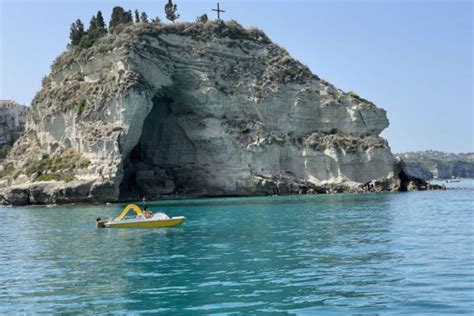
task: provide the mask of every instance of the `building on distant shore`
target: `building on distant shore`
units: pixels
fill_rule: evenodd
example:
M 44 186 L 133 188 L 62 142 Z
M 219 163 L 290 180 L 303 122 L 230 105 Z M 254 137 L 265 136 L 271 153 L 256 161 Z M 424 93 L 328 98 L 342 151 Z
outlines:
M 12 100 L 0 100 L 0 146 L 6 146 L 4 145 L 12 146 L 13 144 L 18 138 L 23 131 L 25 126 L 26 121 L 26 117 L 29 107 L 18 103 Z

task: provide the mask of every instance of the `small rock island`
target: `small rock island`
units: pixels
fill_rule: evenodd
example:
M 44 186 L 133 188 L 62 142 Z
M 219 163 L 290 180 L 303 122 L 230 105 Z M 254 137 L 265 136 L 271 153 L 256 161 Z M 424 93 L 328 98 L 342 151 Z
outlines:
M 235 21 L 198 21 L 194 23 L 163 24 L 159 20 L 117 25 L 101 36 L 71 47 L 57 58 L 34 99 L 27 120 L 26 129 L 3 163 L 0 184 L 0 199 L 2 203 L 15 205 L 90 202 L 111 202 L 142 198 L 178 198 L 359 192 L 369 189 L 376 191 L 395 191 L 418 187 L 406 184 L 415 181 L 403 172 L 401 163 L 393 157 L 388 142 L 379 135 L 389 124 L 385 111 L 354 93 L 340 90 L 311 72 L 306 66 L 291 57 L 285 49 L 275 44 L 260 30 L 245 28 Z

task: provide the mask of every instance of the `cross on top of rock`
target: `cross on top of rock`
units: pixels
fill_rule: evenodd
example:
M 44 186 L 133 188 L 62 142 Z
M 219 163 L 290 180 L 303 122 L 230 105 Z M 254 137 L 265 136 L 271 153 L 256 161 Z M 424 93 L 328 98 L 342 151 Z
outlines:
M 212 9 L 212 11 L 216 11 L 217 13 L 218 18 L 220 21 L 220 14 L 221 12 L 225 12 L 224 10 L 220 10 L 220 6 L 218 1 L 217 5 L 217 9 Z

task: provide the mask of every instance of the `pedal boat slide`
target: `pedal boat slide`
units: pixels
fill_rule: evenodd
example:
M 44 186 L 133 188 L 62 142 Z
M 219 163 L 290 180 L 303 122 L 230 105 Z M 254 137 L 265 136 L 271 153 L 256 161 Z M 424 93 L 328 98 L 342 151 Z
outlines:
M 140 207 L 134 204 L 128 204 L 124 209 L 121 214 L 117 218 L 110 220 L 98 220 L 97 225 L 98 228 L 163 228 L 176 226 L 182 224 L 185 220 L 185 216 L 169 217 L 163 213 L 159 213 L 153 214 L 153 216 L 149 218 L 145 217 Z M 133 218 L 124 218 L 129 211 L 133 211 L 138 215 Z

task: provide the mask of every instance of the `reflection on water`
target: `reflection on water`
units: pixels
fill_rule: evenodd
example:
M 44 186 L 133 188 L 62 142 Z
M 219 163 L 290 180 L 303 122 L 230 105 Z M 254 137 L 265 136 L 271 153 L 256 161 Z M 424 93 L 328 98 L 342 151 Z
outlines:
M 456 190 L 402 194 L 383 194 L 215 199 L 153 202 L 150 208 L 163 210 L 172 216 L 185 215 L 188 221 L 180 227 L 154 230 L 113 229 L 95 229 L 94 218 L 118 216 L 123 205 L 8 208 L 0 208 L 3 224 L 0 230 L 0 313 L 37 313 L 46 312 L 117 313 L 134 312 L 227 313 L 239 311 L 244 313 L 285 312 L 304 314 L 401 312 L 406 313 L 471 313 L 473 308 L 473 241 L 472 186 Z

